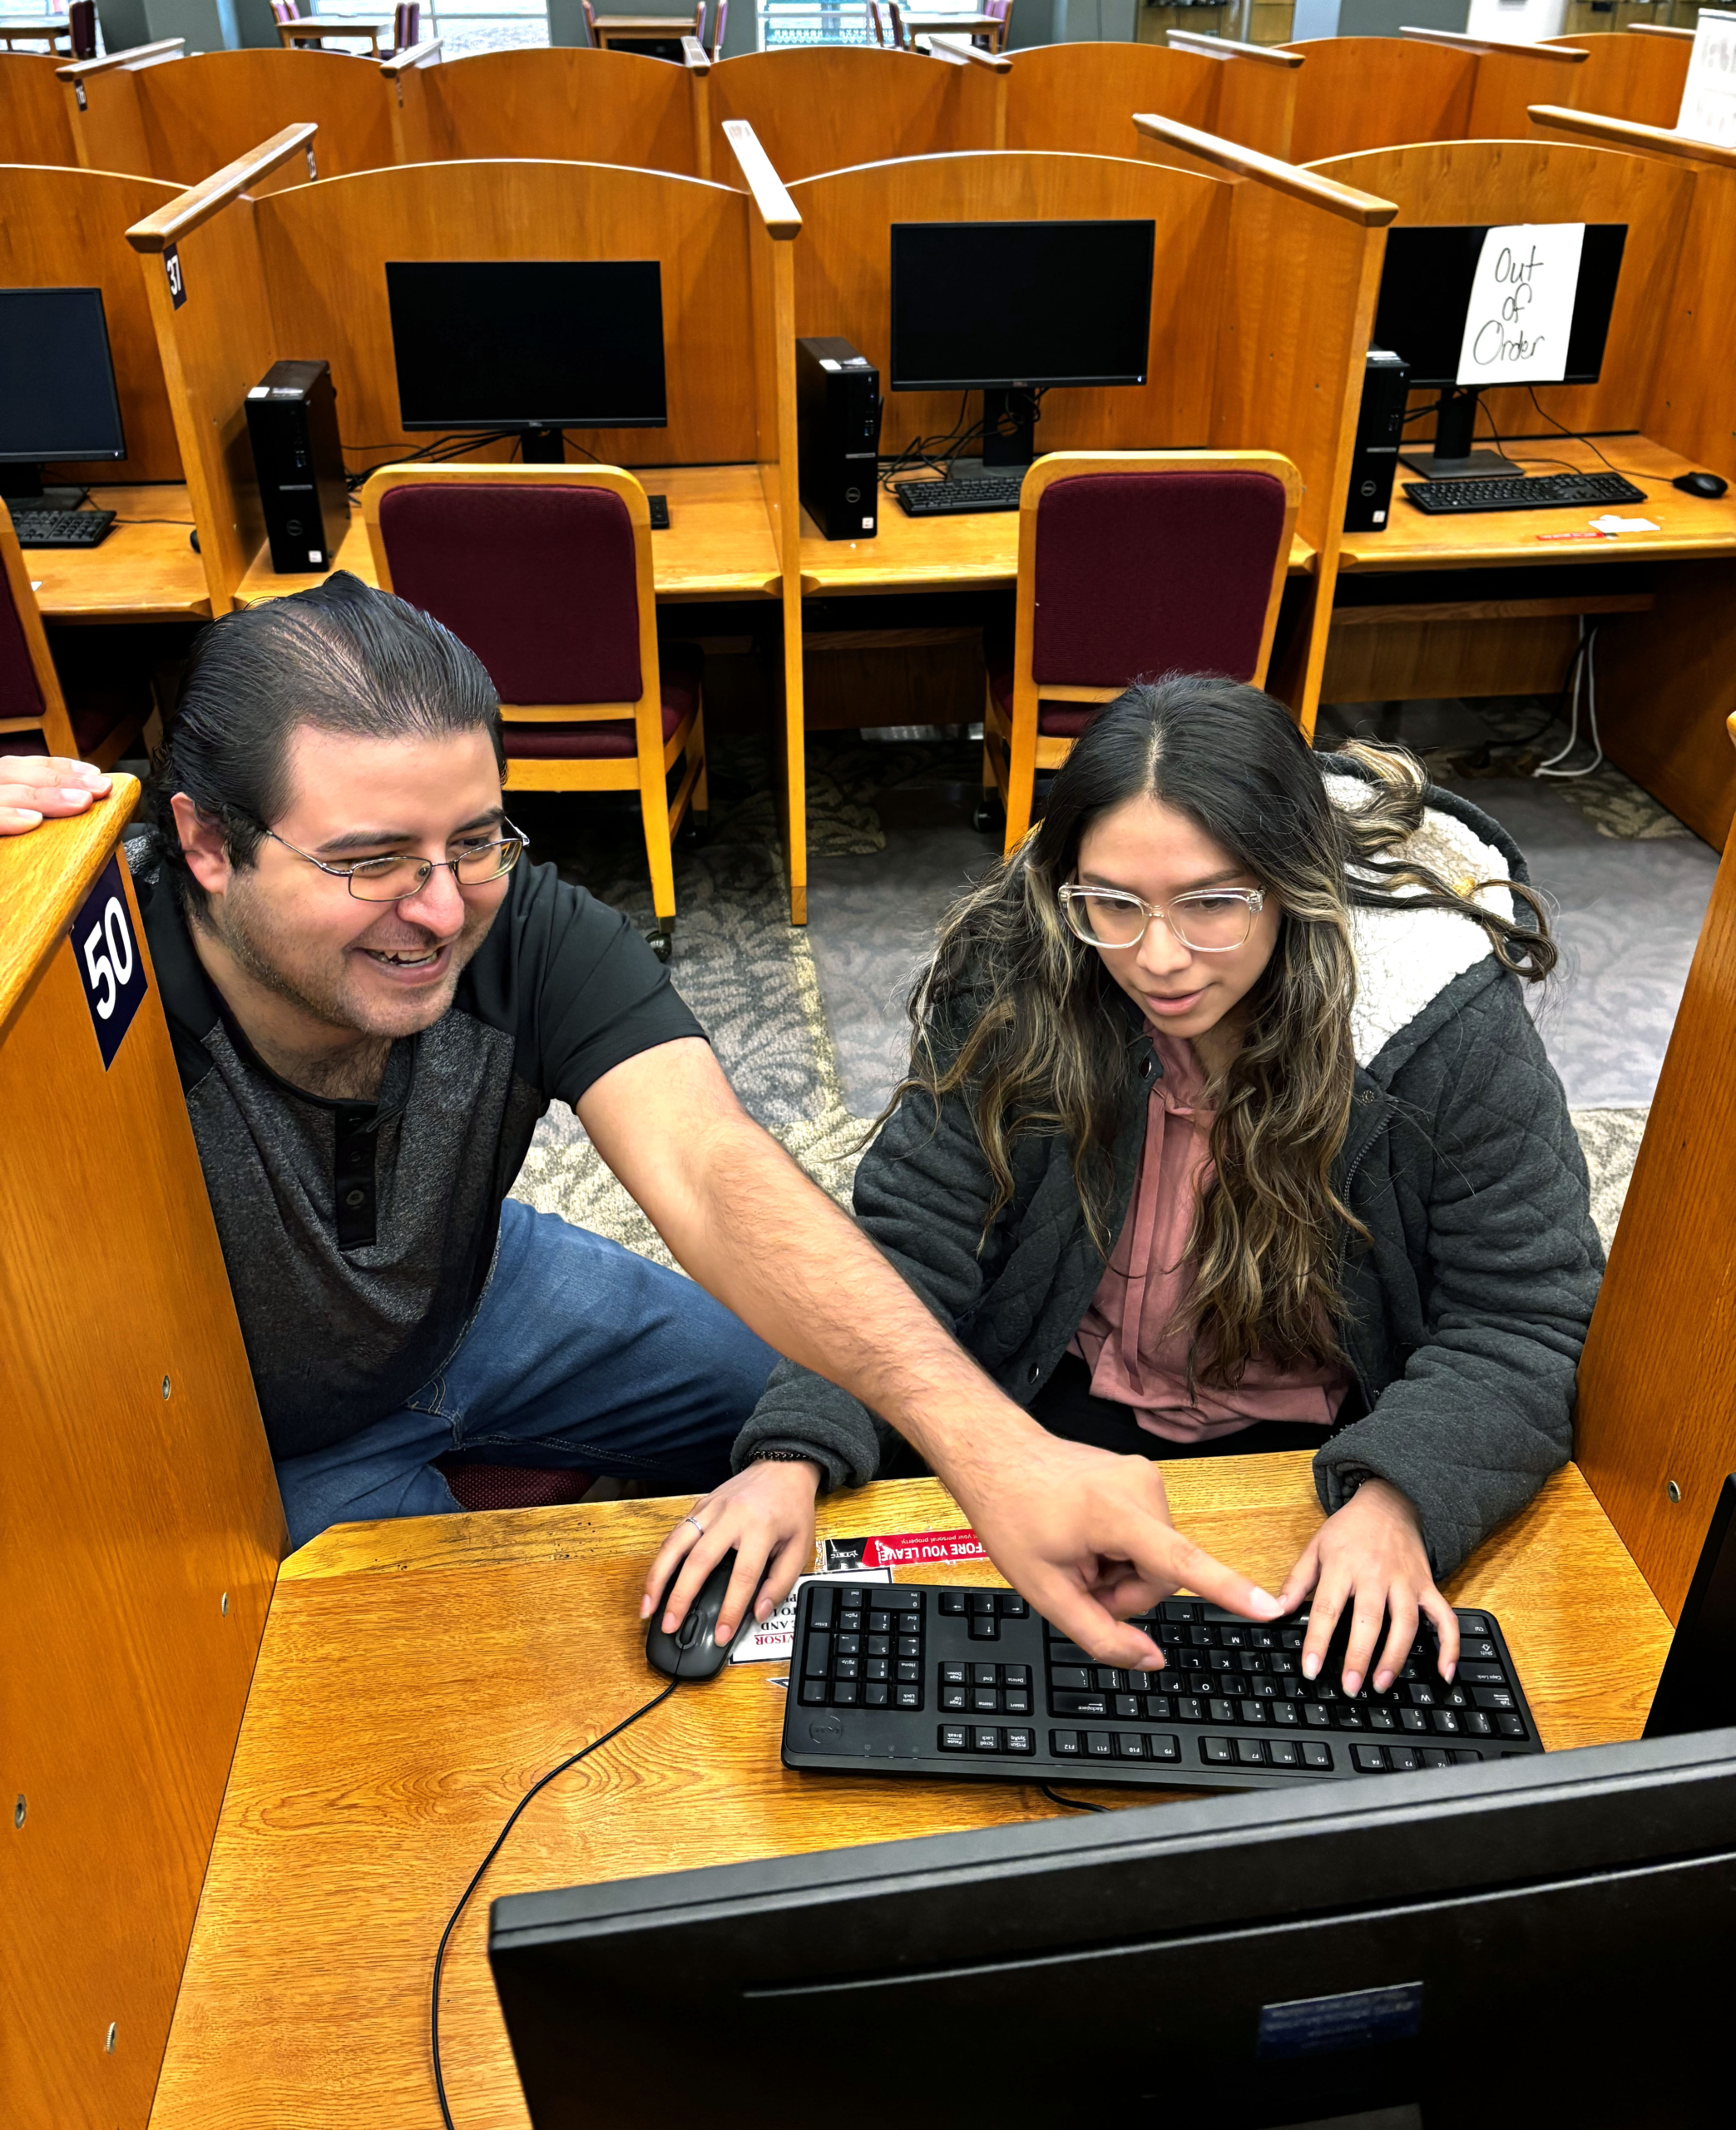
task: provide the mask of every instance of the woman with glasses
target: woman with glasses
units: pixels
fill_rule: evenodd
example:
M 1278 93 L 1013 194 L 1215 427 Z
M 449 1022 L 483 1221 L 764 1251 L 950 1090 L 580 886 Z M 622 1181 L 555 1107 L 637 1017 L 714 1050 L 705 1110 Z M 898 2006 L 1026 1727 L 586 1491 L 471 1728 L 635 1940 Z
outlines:
M 1186 675 L 1130 688 L 1095 721 L 1056 777 L 1041 823 L 952 911 L 913 999 L 913 1059 L 858 1172 L 855 1206 L 868 1231 L 996 1380 L 1054 1434 L 1148 1459 L 1309 1447 L 1325 1518 L 1279 1593 L 1287 1607 L 1314 1593 L 1305 1667 L 1316 1672 L 1340 1612 L 1354 1612 L 1344 1683 L 1386 1691 L 1425 1612 L 1456 1654 L 1457 1627 L 1437 1585 L 1570 1454 L 1575 1375 L 1602 1265 L 1580 1144 L 1524 1000 L 1556 957 L 1518 850 L 1479 810 L 1427 785 L 1410 756 L 1364 744 L 1316 755 L 1283 706 L 1249 686 Z M 836 1486 L 889 1466 L 896 1439 L 840 1390 L 784 1364 L 737 1444 L 738 1459 L 766 1443 L 805 1446 Z M 1155 1593 L 1130 1578 L 1121 1614 L 1140 1611 Z

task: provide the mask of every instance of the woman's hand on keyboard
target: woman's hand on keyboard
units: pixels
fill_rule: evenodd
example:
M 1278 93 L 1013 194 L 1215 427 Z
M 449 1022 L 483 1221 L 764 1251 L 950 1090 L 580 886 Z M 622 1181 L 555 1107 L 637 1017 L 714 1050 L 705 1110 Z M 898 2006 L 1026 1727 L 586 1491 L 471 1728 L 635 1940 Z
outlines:
M 0 835 L 23 835 L 40 825 L 44 818 L 64 818 L 82 814 L 96 800 L 106 796 L 111 785 L 108 776 L 85 762 L 63 758 L 0 755 Z
M 1342 1673 L 1343 1691 L 1353 1696 L 1360 1689 L 1374 1657 L 1383 1621 L 1390 1625 L 1372 1682 L 1375 1692 L 1386 1692 L 1412 1653 L 1421 1613 L 1432 1622 L 1438 1633 L 1440 1676 L 1450 1681 L 1459 1654 L 1457 1617 L 1434 1583 L 1415 1509 L 1404 1494 L 1386 1480 L 1371 1478 L 1318 1528 L 1291 1571 L 1279 1597 L 1285 1612 L 1296 1610 L 1313 1593 L 1310 1622 L 1303 1647 L 1301 1667 L 1309 1679 L 1318 1676 L 1332 1637 L 1348 1602 L 1352 1607 L 1352 1625 Z
M 668 1584 L 661 1622 L 665 1632 L 674 1633 L 714 1566 L 733 1548 L 739 1556 L 720 1612 L 715 1639 L 726 1643 L 750 1613 L 756 1622 L 769 1617 L 812 1564 L 819 1468 L 806 1459 L 753 1463 L 698 1502 L 670 1533 L 647 1573 L 639 1611 L 647 1619 Z

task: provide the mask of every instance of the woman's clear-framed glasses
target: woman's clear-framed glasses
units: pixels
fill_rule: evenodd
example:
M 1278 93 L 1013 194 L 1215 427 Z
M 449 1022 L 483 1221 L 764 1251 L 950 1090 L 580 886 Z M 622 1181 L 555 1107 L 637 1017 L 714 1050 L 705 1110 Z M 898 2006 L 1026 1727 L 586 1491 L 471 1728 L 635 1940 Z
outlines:
M 1195 954 L 1230 952 L 1244 944 L 1266 898 L 1264 889 L 1211 889 L 1192 891 L 1161 905 L 1150 904 L 1130 891 L 1073 884 L 1061 888 L 1058 898 L 1070 929 L 1085 943 L 1101 948 L 1124 949 L 1138 945 L 1154 918 L 1165 922 L 1179 944 Z
M 459 887 L 485 885 L 512 871 L 528 844 L 528 837 L 509 821 L 502 821 L 509 834 L 468 848 L 456 859 L 434 861 L 405 854 L 364 859 L 348 864 L 332 864 L 299 849 L 268 828 L 264 833 L 329 875 L 346 881 L 350 895 L 366 901 L 395 902 L 418 894 L 438 866 L 450 868 Z

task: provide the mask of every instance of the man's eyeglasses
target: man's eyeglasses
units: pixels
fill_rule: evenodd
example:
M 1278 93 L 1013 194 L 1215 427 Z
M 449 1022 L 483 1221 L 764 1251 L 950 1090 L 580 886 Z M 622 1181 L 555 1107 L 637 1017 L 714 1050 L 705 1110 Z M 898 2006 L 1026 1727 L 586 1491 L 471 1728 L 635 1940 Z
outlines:
M 364 901 L 396 902 L 418 894 L 439 865 L 450 868 L 459 887 L 484 885 L 511 872 L 527 845 L 529 839 L 508 821 L 502 824 L 510 834 L 466 849 L 457 859 L 434 861 L 408 854 L 381 856 L 342 865 L 329 864 L 296 847 L 268 828 L 265 834 L 330 876 L 346 881 L 350 895 Z
M 1179 896 L 1166 905 L 1150 905 L 1129 891 L 1075 884 L 1062 886 L 1058 896 L 1068 925 L 1081 939 L 1099 947 L 1121 949 L 1137 946 L 1154 918 L 1165 922 L 1179 943 L 1194 953 L 1230 952 L 1245 944 L 1264 899 L 1264 889 L 1204 889 Z

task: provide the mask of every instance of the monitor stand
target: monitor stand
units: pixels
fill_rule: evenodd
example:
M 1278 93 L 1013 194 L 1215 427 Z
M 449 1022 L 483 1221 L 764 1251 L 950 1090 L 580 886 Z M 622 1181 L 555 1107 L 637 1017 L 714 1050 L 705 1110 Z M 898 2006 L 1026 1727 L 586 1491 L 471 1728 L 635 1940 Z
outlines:
M 1496 451 L 1474 449 L 1472 443 L 1479 388 L 1450 388 L 1443 392 L 1439 409 L 1433 449 L 1407 448 L 1400 453 L 1402 464 L 1428 479 L 1522 477 L 1522 468 Z
M 42 503 L 45 497 L 41 463 L 33 462 L 13 462 L 0 464 L 0 497 L 10 501 Z
M 947 478 L 952 480 L 969 480 L 1023 473 L 1035 458 L 1034 429 L 1038 414 L 1036 393 L 1027 389 L 984 389 L 983 396 L 984 438 L 981 458 L 956 458 L 949 463 Z
M 522 462 L 527 464 L 563 464 L 565 461 L 565 432 L 558 428 L 533 428 L 522 432 L 521 444 Z

